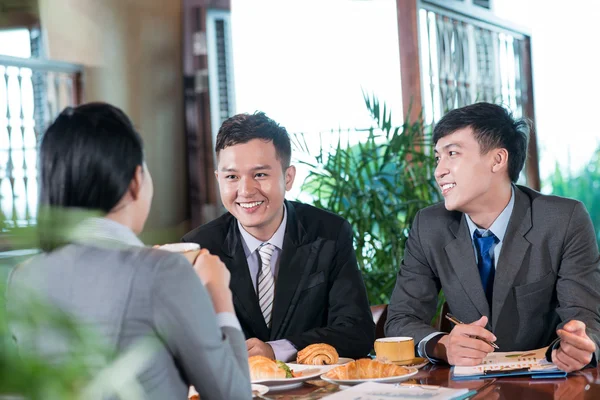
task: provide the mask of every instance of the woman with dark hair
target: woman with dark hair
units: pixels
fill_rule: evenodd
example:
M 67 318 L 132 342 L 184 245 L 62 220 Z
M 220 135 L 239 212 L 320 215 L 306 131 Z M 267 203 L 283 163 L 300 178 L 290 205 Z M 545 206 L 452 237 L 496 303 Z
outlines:
M 136 235 L 140 233 L 148 216 L 153 192 L 152 178 L 144 161 L 142 140 L 129 119 L 121 110 L 104 103 L 91 103 L 63 111 L 42 137 L 40 152 L 40 242 L 44 253 L 15 269 L 9 278 L 7 305 L 18 309 L 20 299 L 33 292 L 52 305 L 74 317 L 82 325 L 94 328 L 109 351 L 116 356 L 130 350 L 141 338 L 158 337 L 156 352 L 136 377 L 149 399 L 186 399 L 189 386 L 194 385 L 202 399 L 250 399 L 251 394 L 245 339 L 235 316 L 229 284 L 230 274 L 219 258 L 202 249 L 193 266 L 182 255 L 145 247 Z M 57 361 L 68 352 L 69 343 L 43 330 L 34 334 L 15 323 L 11 328 L 21 351 L 38 353 Z

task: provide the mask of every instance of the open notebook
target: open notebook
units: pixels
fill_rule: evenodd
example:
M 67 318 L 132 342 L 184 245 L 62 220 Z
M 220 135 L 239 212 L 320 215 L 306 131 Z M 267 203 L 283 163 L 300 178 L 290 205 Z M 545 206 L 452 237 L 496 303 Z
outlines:
M 525 375 L 529 375 L 535 378 L 545 378 L 562 377 L 566 376 L 566 372 L 560 370 L 552 363 L 546 360 L 545 356 L 547 347 L 534 350 L 515 352 L 494 352 L 489 354 L 480 365 L 470 367 L 456 366 L 452 368 L 452 379 L 457 380 L 480 379 L 495 377 Z

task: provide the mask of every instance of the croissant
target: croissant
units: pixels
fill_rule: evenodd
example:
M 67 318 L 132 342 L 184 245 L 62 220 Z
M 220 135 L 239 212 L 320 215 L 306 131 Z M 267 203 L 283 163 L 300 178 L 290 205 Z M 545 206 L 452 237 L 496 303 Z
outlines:
M 275 361 L 263 356 L 253 356 L 248 358 L 251 380 L 271 379 L 286 378 L 286 372 L 284 369 L 280 368 L 276 361 Z
M 335 348 L 327 344 L 321 343 L 313 344 L 306 347 L 297 354 L 297 364 L 320 365 L 328 365 L 335 364 L 339 361 L 339 356 Z
M 405 375 L 410 371 L 404 367 L 391 364 L 383 363 L 375 360 L 367 359 L 360 359 L 335 368 L 325 374 L 328 378 L 341 380 L 364 379 L 381 378 Z

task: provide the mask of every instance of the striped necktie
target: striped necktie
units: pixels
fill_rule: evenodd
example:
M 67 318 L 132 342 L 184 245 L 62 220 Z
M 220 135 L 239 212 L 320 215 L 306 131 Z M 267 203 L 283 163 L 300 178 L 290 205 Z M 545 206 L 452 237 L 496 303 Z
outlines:
M 257 293 L 261 310 L 267 326 L 270 328 L 274 295 L 274 280 L 270 265 L 271 258 L 275 248 L 274 244 L 264 243 L 258 248 L 259 258 L 261 261 L 261 269 L 259 270 L 258 277 Z

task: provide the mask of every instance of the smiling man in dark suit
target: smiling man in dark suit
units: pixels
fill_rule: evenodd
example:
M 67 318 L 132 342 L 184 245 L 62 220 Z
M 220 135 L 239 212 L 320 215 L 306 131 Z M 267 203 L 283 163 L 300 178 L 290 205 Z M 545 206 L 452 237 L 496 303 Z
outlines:
M 597 361 L 600 338 L 600 257 L 592 223 L 583 204 L 575 200 L 545 195 L 515 184 L 523 167 L 527 149 L 526 123 L 516 120 L 502 107 L 487 103 L 478 103 L 448 112 L 435 126 L 433 138 L 437 163 L 435 178 L 442 191 L 444 202 L 421 210 L 416 216 L 410 233 L 392 297 L 385 331 L 388 336 L 414 336 L 420 355 L 455 365 L 476 365 L 493 349 L 487 344 L 470 336 L 477 335 L 497 343 L 501 351 L 528 350 L 549 346 L 549 356 L 558 367 L 566 371 L 578 370 Z M 429 324 L 434 316 L 439 289 L 444 291 L 451 313 L 467 324 L 455 326 L 449 335 L 435 331 Z
M 183 237 L 183 241 L 197 243 L 222 259 L 231 272 L 231 285 L 236 313 L 246 336 L 249 355 L 261 355 L 286 361 L 294 359 L 298 351 L 311 344 L 326 343 L 336 348 L 340 356 L 356 358 L 366 356 L 373 346 L 375 329 L 368 303 L 366 291 L 354 254 L 351 225 L 341 217 L 305 204 L 285 200 L 285 192 L 291 189 L 296 173 L 295 167 L 291 164 L 291 145 L 287 130 L 261 112 L 253 114 L 239 114 L 225 121 L 219 130 L 216 147 L 218 165 L 215 171 L 223 204 L 228 212 L 217 219 L 190 232 Z

